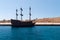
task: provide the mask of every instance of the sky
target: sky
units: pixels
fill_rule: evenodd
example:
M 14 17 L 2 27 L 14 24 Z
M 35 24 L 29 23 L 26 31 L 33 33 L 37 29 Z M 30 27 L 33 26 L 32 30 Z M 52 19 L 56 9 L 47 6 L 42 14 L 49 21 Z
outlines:
M 20 9 L 22 6 L 23 9 L 23 13 L 22 11 L 23 15 L 23 19 L 29 19 L 29 8 L 31 5 L 31 9 L 32 19 L 41 18 L 45 18 L 56 17 L 60 17 L 60 0 L 0 0 L 0 20 L 7 19 L 5 20 L 12 19 L 16 19 L 16 9 L 18 9 L 18 17 L 19 21 L 21 17 L 20 16 Z

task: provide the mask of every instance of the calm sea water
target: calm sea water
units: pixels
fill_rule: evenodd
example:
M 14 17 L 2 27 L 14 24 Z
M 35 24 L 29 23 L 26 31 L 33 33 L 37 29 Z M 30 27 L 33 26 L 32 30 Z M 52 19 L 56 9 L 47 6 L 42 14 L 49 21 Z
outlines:
M 19 27 L 19 28 L 8 26 L 0 26 L 0 40 L 60 40 L 60 26 L 40 26 L 28 27 L 24 28 L 23 26 L 23 28 Z

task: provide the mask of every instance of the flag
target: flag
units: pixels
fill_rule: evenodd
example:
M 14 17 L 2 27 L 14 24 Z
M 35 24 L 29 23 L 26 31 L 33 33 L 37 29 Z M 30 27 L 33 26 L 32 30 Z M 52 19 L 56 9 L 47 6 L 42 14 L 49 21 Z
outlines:
M 31 16 L 31 13 L 28 14 Z
M 17 12 L 16 15 L 18 16 Z
M 21 11 L 24 11 L 22 10 L 24 9 L 20 8 Z
M 31 7 L 29 7 L 29 10 L 31 10 Z
M 16 11 L 17 12 L 18 12 L 17 8 Z
M 23 16 L 23 14 L 19 14 L 22 16 Z

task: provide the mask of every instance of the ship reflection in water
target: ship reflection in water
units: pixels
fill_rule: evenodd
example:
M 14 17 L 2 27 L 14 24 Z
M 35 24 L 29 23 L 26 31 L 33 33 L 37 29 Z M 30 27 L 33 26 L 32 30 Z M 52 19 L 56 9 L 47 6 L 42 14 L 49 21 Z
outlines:
M 60 40 L 60 26 L 40 26 L 28 27 L 24 27 L 22 28 L 23 27 L 16 28 L 18 27 L 5 26 L 0 26 L 0 40 Z

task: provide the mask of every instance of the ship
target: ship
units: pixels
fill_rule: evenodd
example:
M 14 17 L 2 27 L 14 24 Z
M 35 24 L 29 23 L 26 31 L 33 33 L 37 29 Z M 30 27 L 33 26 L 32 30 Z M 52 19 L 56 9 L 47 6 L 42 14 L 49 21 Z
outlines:
M 29 20 L 27 21 L 23 21 L 22 18 L 23 14 L 22 13 L 23 9 L 21 8 L 20 7 L 21 12 L 20 16 L 21 14 L 21 20 L 18 20 L 18 13 L 17 15 L 18 10 L 16 8 L 16 21 L 15 19 L 11 19 L 11 23 L 13 27 L 33 27 L 35 23 L 34 23 L 32 19 L 31 21 L 31 6 L 29 9 Z
M 12 26 L 15 27 L 30 27 L 34 26 L 35 22 L 34 24 L 33 21 L 23 21 L 11 19 Z

